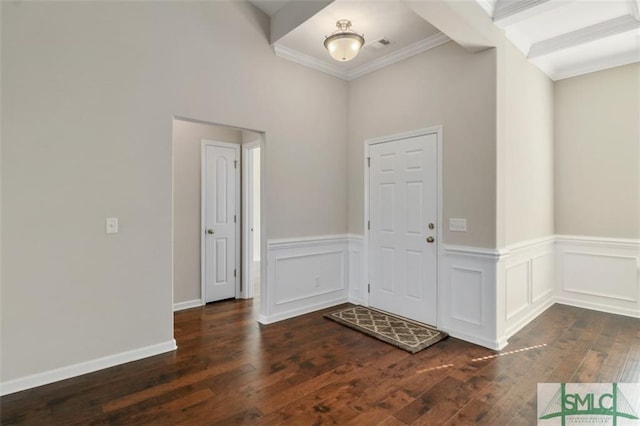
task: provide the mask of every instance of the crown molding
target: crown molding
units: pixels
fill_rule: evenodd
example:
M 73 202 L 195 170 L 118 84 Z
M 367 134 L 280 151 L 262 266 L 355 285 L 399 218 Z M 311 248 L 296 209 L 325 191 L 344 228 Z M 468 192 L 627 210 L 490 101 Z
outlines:
M 507 19 L 516 15 L 522 14 L 550 1 L 551 0 L 525 0 L 513 1 L 497 0 L 494 8 L 494 12 L 492 16 L 494 22 L 502 21 Z
M 451 40 L 448 36 L 440 32 L 399 50 L 379 58 L 369 63 L 360 66 L 352 70 L 347 73 L 348 76 L 347 80 L 352 80 L 403 60 L 434 48 Z
M 298 51 L 278 44 L 274 44 L 273 48 L 275 55 L 282 58 L 299 64 L 334 76 L 343 79 L 348 80 L 346 73 L 338 67 L 324 61 L 319 60 L 314 57 L 305 54 Z
M 553 81 L 556 81 L 581 75 L 604 70 L 633 63 L 640 62 L 640 52 L 636 51 L 632 51 L 614 55 L 605 59 L 591 62 L 587 64 L 571 67 L 546 73 Z
M 494 11 L 495 7 L 495 3 L 493 3 L 489 0 L 476 0 L 476 1 L 482 9 L 486 12 L 489 17 L 493 18 Z
M 527 56 L 530 59 L 542 56 L 558 51 L 573 47 L 614 35 L 622 33 L 640 28 L 640 21 L 631 15 L 626 15 L 616 18 L 580 29 L 548 39 L 538 42 L 532 45 Z
M 295 50 L 278 44 L 274 44 L 273 49 L 276 56 L 286 59 L 299 64 L 334 76 L 349 81 L 360 77 L 410 57 L 424 52 L 452 40 L 444 34 L 440 32 L 399 50 L 348 71 L 345 71 L 329 62 L 323 61 Z
M 631 13 L 637 20 L 640 20 L 640 0 L 629 0 Z

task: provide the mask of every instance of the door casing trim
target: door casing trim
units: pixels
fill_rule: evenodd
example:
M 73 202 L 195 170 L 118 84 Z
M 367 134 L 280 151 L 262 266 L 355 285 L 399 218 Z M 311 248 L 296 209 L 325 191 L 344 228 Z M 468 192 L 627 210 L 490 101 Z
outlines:
M 431 127 L 369 139 L 365 140 L 363 165 L 364 169 L 364 209 L 363 226 L 364 230 L 363 251 L 363 275 L 366 279 L 363 289 L 364 294 L 363 299 L 365 306 L 370 306 L 370 295 L 368 288 L 370 283 L 369 268 L 370 231 L 366 224 L 370 220 L 369 209 L 370 185 L 370 169 L 367 162 L 370 157 L 370 147 L 373 145 L 416 137 L 435 134 L 437 138 L 437 156 L 436 160 L 437 174 L 437 203 L 438 201 L 436 224 L 437 235 L 436 240 L 436 262 L 437 268 L 436 279 L 437 309 L 435 326 L 439 327 L 442 322 L 442 311 L 440 307 L 442 303 L 441 279 L 442 267 L 443 221 L 443 125 L 439 125 Z

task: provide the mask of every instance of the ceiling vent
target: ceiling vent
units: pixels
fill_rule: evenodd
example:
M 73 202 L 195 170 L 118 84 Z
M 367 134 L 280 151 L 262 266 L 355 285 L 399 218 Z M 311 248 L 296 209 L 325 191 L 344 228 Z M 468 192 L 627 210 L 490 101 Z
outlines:
M 369 47 L 373 49 L 374 50 L 380 50 L 384 49 L 390 45 L 391 43 L 390 41 L 383 37 L 373 41 L 366 46 Z

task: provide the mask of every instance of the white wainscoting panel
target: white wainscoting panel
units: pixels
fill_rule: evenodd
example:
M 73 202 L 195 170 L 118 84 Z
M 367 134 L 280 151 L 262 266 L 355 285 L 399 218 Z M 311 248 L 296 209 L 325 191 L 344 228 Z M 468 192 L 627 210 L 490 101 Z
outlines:
M 554 303 L 555 290 L 554 275 L 554 235 L 549 237 L 522 242 L 502 248 L 498 268 L 498 285 L 503 295 L 498 299 L 504 302 L 498 305 L 499 309 L 497 320 L 498 335 L 504 342 Z
M 620 239 L 574 236 L 558 236 L 556 240 L 556 281 L 558 285 L 557 300 L 560 303 L 640 318 L 640 239 Z
M 454 337 L 494 349 L 500 349 L 506 345 L 506 341 L 499 341 L 496 330 L 497 293 L 496 282 L 496 264 L 500 254 L 497 250 L 469 247 L 450 246 L 444 245 L 439 288 L 439 316 L 438 327 Z
M 266 324 L 282 320 L 346 302 L 348 298 L 350 273 L 349 262 L 349 240 L 347 235 L 329 235 L 285 240 L 268 240 L 267 245 L 267 293 L 261 297 L 266 297 L 266 311 L 260 317 L 260 322 Z

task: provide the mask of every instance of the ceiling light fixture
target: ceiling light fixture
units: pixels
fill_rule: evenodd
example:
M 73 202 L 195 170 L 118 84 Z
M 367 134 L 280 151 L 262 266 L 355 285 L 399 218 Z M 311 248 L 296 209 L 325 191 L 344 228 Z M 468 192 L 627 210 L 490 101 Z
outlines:
M 343 62 L 351 60 L 357 55 L 365 40 L 362 34 L 359 34 L 351 30 L 351 22 L 345 19 L 337 21 L 336 25 L 338 29 L 333 33 L 325 38 L 324 45 L 333 59 Z

